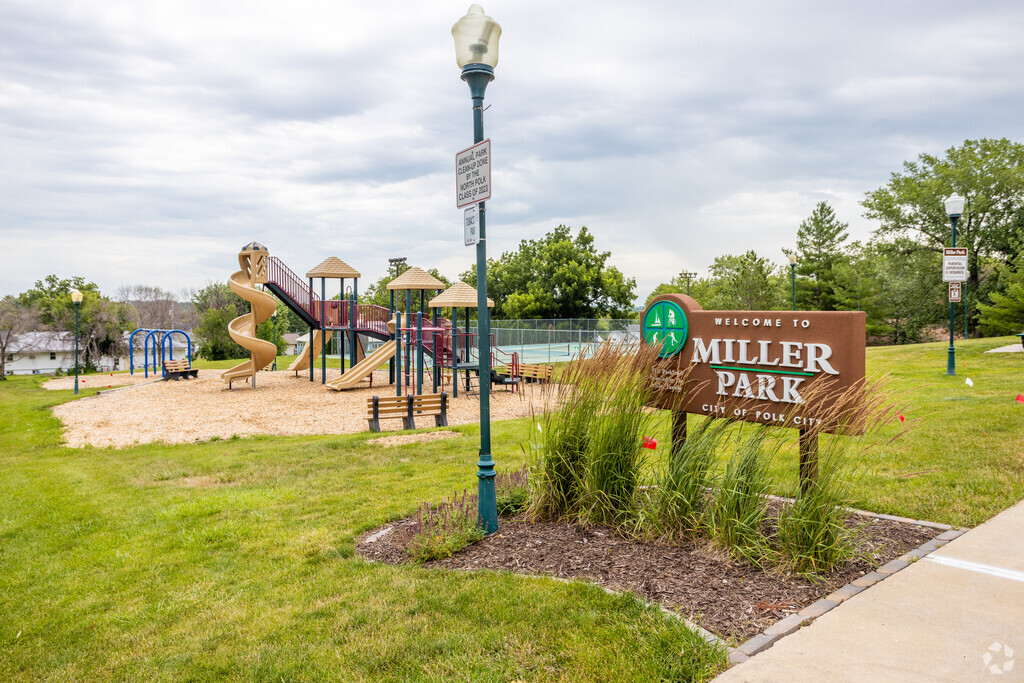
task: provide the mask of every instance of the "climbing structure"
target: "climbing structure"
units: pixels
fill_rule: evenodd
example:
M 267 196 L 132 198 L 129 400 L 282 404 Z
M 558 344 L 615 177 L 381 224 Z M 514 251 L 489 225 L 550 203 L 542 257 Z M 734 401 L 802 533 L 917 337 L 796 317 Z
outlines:
M 250 352 L 250 359 L 224 372 L 221 376 L 222 381 L 227 382 L 230 388 L 233 381 L 247 379 L 255 386 L 257 372 L 273 361 L 278 351 L 274 343 L 256 337 L 256 330 L 259 323 L 269 318 L 276 310 L 276 297 L 255 288 L 255 284 L 262 284 L 268 282 L 269 251 L 256 241 L 244 246 L 238 256 L 240 270 L 231 275 L 229 282 L 232 291 L 250 303 L 250 312 L 234 319 L 228 326 L 231 339 Z

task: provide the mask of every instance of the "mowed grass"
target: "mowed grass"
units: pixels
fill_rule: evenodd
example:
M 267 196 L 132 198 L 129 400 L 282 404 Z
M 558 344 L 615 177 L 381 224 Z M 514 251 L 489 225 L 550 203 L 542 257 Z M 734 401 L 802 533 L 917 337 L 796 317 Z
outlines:
M 386 449 L 367 444 L 370 434 L 339 437 L 257 438 L 175 446 L 151 445 L 122 449 L 70 449 L 60 446 L 60 425 L 48 409 L 74 395 L 39 389 L 42 378 L 18 377 L 0 384 L 0 680 L 451 680 L 703 680 L 724 666 L 724 653 L 710 648 L 675 619 L 629 596 L 613 596 L 594 586 L 488 572 L 448 572 L 368 563 L 354 555 L 354 540 L 359 533 L 410 513 L 420 504 L 475 485 L 479 428 L 459 427 L 463 438 Z M 494 424 L 493 436 L 500 467 L 515 468 L 525 462 L 521 443 L 530 425 L 520 421 Z

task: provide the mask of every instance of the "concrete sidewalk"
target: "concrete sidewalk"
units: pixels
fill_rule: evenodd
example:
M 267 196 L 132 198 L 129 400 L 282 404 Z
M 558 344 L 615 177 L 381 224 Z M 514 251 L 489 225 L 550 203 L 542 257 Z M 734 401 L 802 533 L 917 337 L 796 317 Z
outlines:
M 849 599 L 796 632 L 779 640 L 774 646 L 725 672 L 715 681 L 828 681 L 1024 681 L 1024 502 L 1019 503 L 893 575 Z

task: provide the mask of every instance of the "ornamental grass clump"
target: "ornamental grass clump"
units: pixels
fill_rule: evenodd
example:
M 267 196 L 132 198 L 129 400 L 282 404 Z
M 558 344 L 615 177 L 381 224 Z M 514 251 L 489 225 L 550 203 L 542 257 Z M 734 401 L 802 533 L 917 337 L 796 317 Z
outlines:
M 769 467 L 773 453 L 767 446 L 768 428 L 761 426 L 756 426 L 749 430 L 749 436 L 740 442 L 727 461 L 709 506 L 708 523 L 709 533 L 716 544 L 755 564 L 760 564 L 768 552 L 767 540 L 763 533 L 762 526 L 767 514 L 770 483 Z
M 831 408 L 820 414 L 819 425 L 836 424 L 838 435 L 824 435 L 819 428 L 807 430 L 803 438 L 817 440 L 817 460 L 809 463 L 808 478 L 802 485 L 793 503 L 782 508 L 778 517 L 778 546 L 783 555 L 799 572 L 825 572 L 837 567 L 856 555 L 859 534 L 847 526 L 852 487 L 855 474 L 854 461 L 857 456 L 879 446 L 890 443 L 909 429 L 909 422 L 894 436 L 881 438 L 881 430 L 895 421 L 900 412 L 893 399 L 895 394 L 887 377 L 853 387 L 840 396 L 827 396 L 828 401 L 822 401 L 824 394 L 811 391 L 804 394 L 807 404 L 830 404 Z
M 498 473 L 495 478 L 497 512 L 499 516 L 514 516 L 524 511 L 528 505 L 530 500 L 529 483 L 529 468 L 525 466 L 518 470 Z
M 682 446 L 670 452 L 667 466 L 654 496 L 655 510 L 651 518 L 653 535 L 672 540 L 696 537 L 708 526 L 705 514 L 709 498 L 709 492 L 715 484 L 715 473 L 714 468 L 719 453 L 723 448 L 731 423 L 727 420 L 705 418 L 691 431 Z
M 572 517 L 613 524 L 635 507 L 635 497 L 644 460 L 642 437 L 654 419 L 652 411 L 645 407 L 651 396 L 650 372 L 657 350 L 605 343 L 600 346 L 591 358 L 573 360 L 560 377 L 558 407 L 545 413 L 538 425 L 541 430 L 540 449 L 531 512 L 536 518 L 553 519 Z
M 405 546 L 410 557 L 417 562 L 425 562 L 449 557 L 454 553 L 484 537 L 485 532 L 478 522 L 478 496 L 465 490 L 461 497 L 456 493 L 448 500 L 433 506 L 425 503 L 420 507 L 411 526 L 405 530 L 406 539 Z

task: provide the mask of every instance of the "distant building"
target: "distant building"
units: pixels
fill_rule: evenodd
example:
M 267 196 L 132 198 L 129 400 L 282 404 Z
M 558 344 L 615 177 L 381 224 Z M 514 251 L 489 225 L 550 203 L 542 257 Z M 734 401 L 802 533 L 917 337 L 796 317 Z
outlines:
M 39 331 L 21 334 L 11 346 L 19 350 L 7 354 L 5 369 L 6 374 L 13 375 L 40 374 L 53 374 L 58 371 L 65 372 L 73 372 L 75 365 L 75 344 L 73 335 L 61 332 Z M 99 359 L 99 370 L 108 372 L 123 368 L 122 360 L 104 356 Z M 81 367 L 84 359 L 79 348 L 79 362 Z
M 286 344 L 286 348 L 283 355 L 297 355 L 300 336 L 302 339 L 303 346 L 308 340 L 308 333 L 305 335 L 300 335 L 296 333 L 286 333 L 281 336 Z

